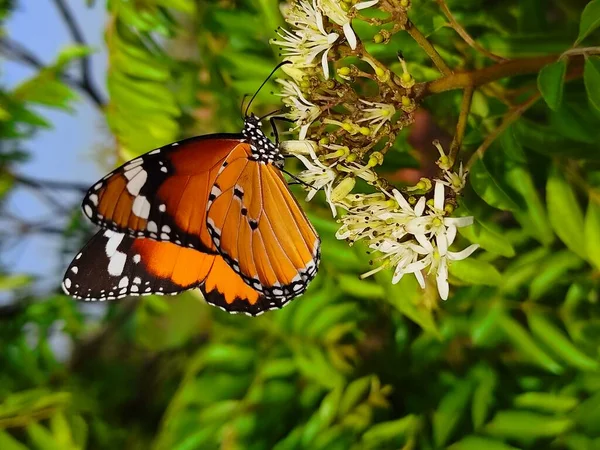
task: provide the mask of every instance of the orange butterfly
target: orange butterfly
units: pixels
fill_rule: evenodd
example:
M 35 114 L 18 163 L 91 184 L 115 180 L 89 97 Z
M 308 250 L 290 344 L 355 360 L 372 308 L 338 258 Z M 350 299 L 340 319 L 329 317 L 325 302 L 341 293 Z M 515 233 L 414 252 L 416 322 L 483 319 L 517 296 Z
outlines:
M 243 312 L 253 315 L 282 306 L 304 291 L 317 272 L 320 252 L 319 237 L 289 190 L 281 172 L 283 158 L 277 146 L 266 137 L 256 116 L 246 115 L 242 133 L 200 136 L 164 146 L 126 163 L 95 184 L 87 193 L 82 204 L 85 216 L 108 231 L 99 232 L 73 261 L 65 274 L 63 288 L 67 294 L 86 300 L 106 300 L 128 295 L 173 294 L 199 286 L 208 302 L 231 312 Z

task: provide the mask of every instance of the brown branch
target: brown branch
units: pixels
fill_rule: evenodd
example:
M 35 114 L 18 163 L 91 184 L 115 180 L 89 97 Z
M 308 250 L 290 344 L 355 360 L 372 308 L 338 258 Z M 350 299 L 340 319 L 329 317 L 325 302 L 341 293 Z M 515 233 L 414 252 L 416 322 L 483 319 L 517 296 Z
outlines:
M 53 0 L 69 30 L 72 37 L 75 42 L 83 46 L 87 45 L 82 32 L 78 24 L 70 10 L 67 6 L 64 0 Z M 85 88 L 89 95 L 93 98 L 94 102 L 100 106 L 104 104 L 104 102 L 94 85 L 92 78 L 91 62 L 89 56 L 85 56 L 80 59 L 81 73 L 81 83 Z
M 0 51 L 4 54 L 16 61 L 22 62 L 39 70 L 46 68 L 46 64 L 39 59 L 30 51 L 20 44 L 3 36 L 0 40 Z M 60 79 L 71 87 L 78 89 L 86 94 L 98 108 L 103 108 L 105 102 L 93 85 L 77 79 L 65 72 L 56 74 Z
M 452 90 L 465 88 L 470 85 L 475 88 L 503 78 L 527 74 L 533 74 L 538 72 L 546 65 L 559 59 L 560 55 L 548 55 L 534 58 L 522 58 L 510 60 L 477 70 L 468 72 L 460 72 L 445 76 L 430 82 L 422 83 L 415 87 L 418 99 L 430 95 Z M 569 59 L 569 69 L 567 77 L 580 74 L 583 66 L 584 60 L 580 55 Z
M 441 56 L 438 52 L 425 36 L 409 21 L 406 25 L 406 30 L 409 34 L 417 43 L 427 54 L 438 69 L 445 77 L 449 76 L 453 73 Z
M 449 163 L 451 167 L 455 164 L 459 150 L 460 150 L 464 136 L 466 128 L 468 116 L 470 111 L 474 92 L 474 88 L 471 85 L 465 88 L 462 99 L 460 112 L 454 137 L 450 147 L 449 159 Z
M 541 95 L 538 91 L 528 99 L 528 100 L 512 109 L 509 113 L 506 114 L 500 126 L 487 136 L 485 140 L 471 157 L 466 165 L 465 170 L 469 171 L 478 159 L 482 158 L 485 152 L 495 140 L 497 138 L 528 109 L 540 99 Z
M 486 49 L 476 42 L 460 24 L 454 17 L 448 7 L 445 0 L 436 0 L 441 10 L 448 20 L 450 25 L 468 45 L 485 56 L 495 61 L 500 62 L 505 61 L 505 58 L 499 56 L 492 53 Z

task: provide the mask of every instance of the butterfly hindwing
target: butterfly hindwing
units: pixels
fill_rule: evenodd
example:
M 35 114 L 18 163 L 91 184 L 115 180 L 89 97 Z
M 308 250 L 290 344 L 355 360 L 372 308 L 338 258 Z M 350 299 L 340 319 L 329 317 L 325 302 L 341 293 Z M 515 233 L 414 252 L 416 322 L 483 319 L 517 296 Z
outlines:
M 240 146 L 248 146 L 236 135 L 208 135 L 177 142 L 149 152 L 121 166 L 92 186 L 85 197 L 82 206 L 87 217 L 102 227 L 137 237 L 144 237 L 160 241 L 169 241 L 181 246 L 195 248 L 208 252 L 215 252 L 205 226 L 206 209 L 210 190 L 224 161 L 233 150 Z
M 171 243 L 142 238 L 133 238 L 127 235 L 109 230 L 102 230 L 93 237 L 73 260 L 66 271 L 62 284 L 64 292 L 76 298 L 87 301 L 101 301 L 119 299 L 127 296 L 176 294 L 199 286 L 207 303 L 232 313 L 244 313 L 250 315 L 258 315 L 267 310 L 281 307 L 281 304 L 270 301 L 246 284 L 225 262 L 219 255 L 202 253 L 192 249 L 181 247 Z
M 111 300 L 131 295 L 175 294 L 197 286 L 206 278 L 215 256 L 199 252 L 170 243 L 141 238 L 135 238 L 109 230 L 104 230 L 97 233 L 74 259 L 69 266 L 63 280 L 63 288 L 67 294 L 81 300 Z

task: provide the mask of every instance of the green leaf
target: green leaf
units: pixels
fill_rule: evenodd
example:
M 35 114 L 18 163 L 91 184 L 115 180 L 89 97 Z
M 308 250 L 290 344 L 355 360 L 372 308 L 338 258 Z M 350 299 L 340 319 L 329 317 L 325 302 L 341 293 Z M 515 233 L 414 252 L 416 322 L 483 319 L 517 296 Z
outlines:
M 557 61 L 547 65 L 540 70 L 537 80 L 538 88 L 548 106 L 555 111 L 559 108 L 562 101 L 563 95 L 564 81 L 567 65 L 567 58 L 562 58 Z
M 92 48 L 84 45 L 74 44 L 66 47 L 61 50 L 53 67 L 60 70 L 62 68 L 73 60 L 85 57 L 89 55 L 93 52 Z
M 547 258 L 538 265 L 534 278 L 530 281 L 529 290 L 529 295 L 532 300 L 538 300 L 557 287 L 557 284 L 568 280 L 567 275 L 569 271 L 573 271 L 580 268 L 584 265 L 584 261 L 578 256 L 567 250 L 564 250 L 554 253 Z
M 584 237 L 587 247 L 587 256 L 589 261 L 598 269 L 600 269 L 600 204 L 596 203 L 592 198 L 590 198 L 585 218 L 584 233 Z
M 600 369 L 600 363 L 587 355 L 574 345 L 561 330 L 540 313 L 531 312 L 527 315 L 530 328 L 538 340 L 542 342 L 559 357 L 568 364 L 582 371 L 592 371 Z
M 499 284 L 502 277 L 499 271 L 490 263 L 470 257 L 466 259 L 457 261 L 452 261 L 449 265 L 449 273 L 454 277 L 467 284 L 474 285 L 487 285 L 494 286 Z
M 27 286 L 33 280 L 33 276 L 27 275 L 22 274 L 20 275 L 0 275 L 0 291 L 15 290 Z
M 584 81 L 587 93 L 589 103 L 597 110 L 600 111 L 600 56 L 591 56 L 586 59 L 584 67 Z M 596 0 L 599 5 L 600 5 L 600 0 Z M 598 19 L 600 22 L 600 13 Z
M 556 413 L 565 413 L 573 409 L 579 404 L 579 400 L 577 397 L 543 392 L 526 392 L 515 397 L 513 401 L 515 407 L 527 409 L 533 409 L 541 412 Z
M 583 11 L 581 15 L 578 37 L 575 43 L 576 46 L 591 33 L 600 26 L 600 0 L 591 0 L 586 6 Z
M 440 448 L 444 446 L 452 435 L 464 414 L 467 410 L 467 404 L 471 396 L 473 389 L 473 384 L 471 380 L 463 380 L 457 384 L 452 390 L 444 396 L 433 414 L 433 434 L 436 447 Z
M 22 101 L 35 103 L 47 106 L 65 109 L 70 109 L 70 103 L 78 97 L 71 88 L 56 78 L 54 74 L 49 70 L 45 70 L 40 72 L 32 78 L 20 84 L 14 91 L 15 96 Z
M 559 374 L 563 372 L 563 368 L 555 361 L 536 343 L 528 332 L 517 322 L 513 319 L 505 315 L 498 317 L 498 324 L 504 332 L 507 339 L 512 342 L 513 346 L 525 357 L 525 361 L 532 363 L 544 368 L 552 373 Z
M 501 182 L 494 177 L 488 169 L 484 161 L 481 157 L 475 163 L 472 168 L 469 179 L 472 186 L 475 191 L 485 202 L 494 207 L 503 210 L 515 211 L 519 209 L 519 206 L 512 195 L 506 191 Z
M 460 235 L 464 237 L 472 243 L 479 244 L 481 248 L 489 252 L 510 258 L 515 255 L 515 250 L 509 241 L 499 232 L 495 231 L 492 224 L 488 223 L 482 219 L 471 213 L 463 202 L 459 211 L 460 215 L 465 216 L 474 216 L 474 221 L 473 225 L 466 227 L 462 227 L 458 229 Z
M 558 436 L 570 430 L 575 425 L 571 419 L 543 415 L 531 412 L 511 410 L 498 412 L 491 422 L 485 426 L 486 433 L 496 437 L 514 439 L 520 441 L 527 441 L 534 439 L 552 437 Z
M 4 450 L 28 450 L 28 448 L 24 445 L 19 442 L 4 430 L 0 430 L 0 448 Z
M 558 236 L 569 249 L 581 257 L 587 260 L 584 232 L 584 223 L 583 214 L 577 198 L 570 184 L 567 182 L 559 168 L 553 167 L 547 182 L 547 200 L 550 223 Z
M 473 426 L 475 430 L 479 430 L 484 424 L 488 417 L 494 402 L 494 392 L 498 383 L 496 372 L 487 366 L 482 366 L 477 374 L 478 384 L 474 391 L 471 411 Z
M 414 415 L 409 415 L 396 420 L 378 423 L 370 427 L 363 435 L 362 440 L 367 444 L 379 444 L 405 437 L 406 436 L 412 434 L 417 427 L 418 427 L 419 421 L 418 417 Z
M 509 445 L 497 440 L 493 440 L 485 437 L 475 436 L 467 436 L 467 437 L 452 445 L 447 449 L 450 450 L 520 450 L 517 448 Z
M 580 428 L 589 434 L 596 437 L 600 436 L 600 392 L 596 392 L 590 397 L 583 401 L 575 411 L 574 410 L 573 418 Z

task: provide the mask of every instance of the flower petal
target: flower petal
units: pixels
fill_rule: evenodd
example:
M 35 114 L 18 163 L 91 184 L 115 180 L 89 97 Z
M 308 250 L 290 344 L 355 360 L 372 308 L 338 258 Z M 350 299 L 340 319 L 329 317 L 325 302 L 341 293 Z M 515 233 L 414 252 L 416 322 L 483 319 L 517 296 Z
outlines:
M 327 81 L 329 79 L 329 75 L 328 56 L 328 51 L 324 51 L 326 52 L 323 52 L 322 59 L 321 59 L 324 76 L 324 77 Z
M 440 211 L 444 209 L 444 199 L 445 201 L 444 192 L 444 185 L 440 182 L 439 181 L 435 183 L 434 198 L 434 208 Z
M 448 226 L 452 225 L 456 227 L 463 227 L 468 226 L 473 224 L 473 216 L 468 216 L 466 217 L 446 218 L 444 219 L 444 223 L 447 227 Z
M 447 264 L 445 258 L 441 258 L 437 272 L 436 276 L 436 280 L 439 294 L 442 300 L 447 300 L 449 292 L 448 275 Z
M 360 10 L 368 8 L 372 6 L 373 6 L 379 2 L 379 0 L 369 0 L 371 1 L 366 1 L 358 3 L 355 5 L 354 6 L 355 9 Z
M 425 289 L 426 285 L 425 284 L 425 280 L 423 275 L 421 271 L 417 271 L 413 272 L 415 277 L 417 280 L 419 284 L 422 289 Z
M 412 211 L 412 207 L 411 206 L 408 202 L 398 190 L 394 189 L 393 192 L 394 199 L 397 201 L 401 209 L 405 209 L 411 211 Z
M 448 240 L 446 235 L 446 231 L 444 227 L 441 227 L 439 231 L 436 234 L 436 242 L 438 247 L 439 255 L 443 257 L 445 256 L 448 250 Z
M 457 228 L 453 225 L 449 225 L 451 226 L 448 226 L 446 231 L 447 239 L 447 245 L 450 246 L 454 241 L 456 237 L 457 232 Z
M 447 252 L 447 255 L 448 259 L 455 261 L 465 259 L 470 256 L 473 252 L 479 248 L 479 244 L 473 244 L 459 252 Z
M 426 204 L 426 200 L 424 196 L 421 196 L 419 200 L 415 206 L 414 211 L 416 216 L 421 216 L 423 213 L 425 209 Z
M 343 30 L 346 38 L 352 50 L 355 50 L 357 45 L 357 41 L 356 36 L 351 26 L 350 22 L 347 23 L 343 25 Z

